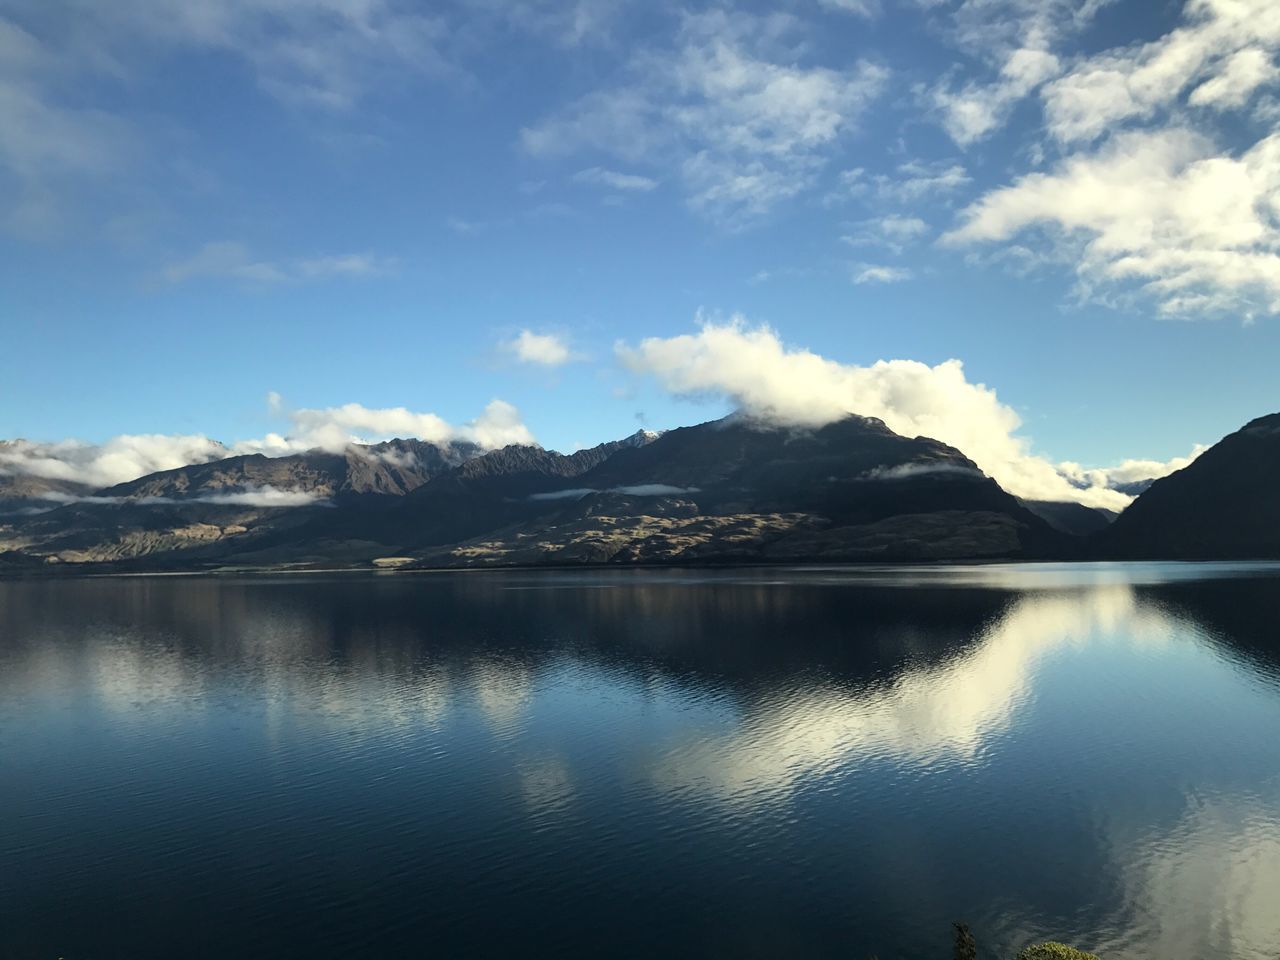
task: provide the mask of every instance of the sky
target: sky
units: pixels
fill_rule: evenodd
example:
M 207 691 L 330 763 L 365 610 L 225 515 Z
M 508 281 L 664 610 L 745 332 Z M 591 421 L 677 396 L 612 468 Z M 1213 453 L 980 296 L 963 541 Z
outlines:
M 787 424 L 812 425 L 854 411 L 955 444 L 1014 492 L 1121 507 L 1113 481 L 1169 469 L 1254 417 L 1280 409 L 1280 5 L 1268 0 L 786 0 L 770 4 L 603 0 L 201 0 L 0 0 L 0 435 L 39 445 L 0 459 L 0 470 L 89 471 L 95 481 L 211 457 L 224 448 L 273 453 L 395 435 L 572 448 L 715 418 L 736 409 Z

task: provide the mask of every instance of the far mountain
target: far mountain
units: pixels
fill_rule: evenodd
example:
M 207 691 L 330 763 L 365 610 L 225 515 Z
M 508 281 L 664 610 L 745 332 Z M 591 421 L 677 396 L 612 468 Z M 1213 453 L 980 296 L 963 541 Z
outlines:
M 341 454 L 317 450 L 277 457 L 255 454 L 238 456 L 156 473 L 103 490 L 98 494 L 103 497 L 192 499 L 206 496 L 263 489 L 309 494 L 326 499 L 348 494 L 373 494 L 403 496 L 431 479 L 481 454 L 479 446 L 466 442 L 441 445 L 414 439 L 396 439 L 372 445 L 351 445 Z
M 352 445 L 343 453 L 312 451 L 284 456 L 242 455 L 160 472 L 100 490 L 77 487 L 54 500 L 46 492 L 38 507 L 15 511 L 0 524 L 0 550 L 19 550 L 33 556 L 77 563 L 114 561 L 163 556 L 183 563 L 228 554 L 257 542 L 293 538 L 318 515 L 352 517 L 354 527 L 369 522 L 367 518 L 433 478 L 481 454 L 481 448 L 467 442 L 440 446 L 425 441 L 396 439 L 372 445 Z
M 1109 510 L 1089 507 L 1079 503 L 1023 499 L 1019 501 L 1029 510 L 1046 521 L 1051 526 L 1060 532 L 1079 537 L 1089 536 L 1107 528 L 1116 519 L 1117 514 Z
M 1280 413 L 1255 419 L 1238 431 L 1230 434 L 1181 470 L 1157 480 L 1098 537 L 1098 548 L 1110 556 L 1131 558 L 1202 559 L 1280 559 Z

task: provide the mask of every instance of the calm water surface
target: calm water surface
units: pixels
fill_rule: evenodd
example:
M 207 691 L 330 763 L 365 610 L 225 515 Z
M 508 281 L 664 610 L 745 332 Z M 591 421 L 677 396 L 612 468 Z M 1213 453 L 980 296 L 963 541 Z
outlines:
M 1184 960 L 1280 957 L 1280 568 L 1221 564 L 841 570 L 104 579 L 0 583 L 0 956 L 7 959 L 437 957 L 949 957 L 949 922 L 967 919 L 990 957 L 1010 956 L 1031 938 L 1061 938 L 1113 958 Z

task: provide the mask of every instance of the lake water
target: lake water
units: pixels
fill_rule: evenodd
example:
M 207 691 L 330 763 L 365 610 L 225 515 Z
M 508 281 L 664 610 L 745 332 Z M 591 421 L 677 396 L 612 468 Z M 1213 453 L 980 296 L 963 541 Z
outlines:
M 950 921 L 968 921 L 987 957 L 1007 957 L 1031 939 L 1058 938 L 1118 959 L 1269 958 L 1280 956 L 1280 567 L 1157 564 L 723 572 L 645 571 L 0 581 L 0 954 L 5 960 L 308 957 L 950 957 Z

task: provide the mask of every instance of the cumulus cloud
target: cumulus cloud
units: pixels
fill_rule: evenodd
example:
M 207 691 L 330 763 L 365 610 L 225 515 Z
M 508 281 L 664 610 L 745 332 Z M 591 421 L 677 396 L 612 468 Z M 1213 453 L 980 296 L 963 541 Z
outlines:
M 356 253 L 277 261 L 255 258 L 244 245 L 235 242 L 221 241 L 206 244 L 190 258 L 170 265 L 162 273 L 163 280 L 172 284 L 205 278 L 227 279 L 256 284 L 271 284 L 316 281 L 338 277 L 354 278 L 371 276 L 387 272 L 394 266 L 394 261 L 368 253 Z
M 153 473 L 242 454 L 286 455 L 313 450 L 341 453 L 354 444 L 368 444 L 395 437 L 414 437 L 441 445 L 465 441 L 487 450 L 514 444 L 535 444 L 535 440 L 514 406 L 499 399 L 492 400 L 478 417 L 461 425 L 452 424 L 435 414 L 414 412 L 403 407 L 372 409 L 356 403 L 320 409 L 288 408 L 277 394 L 268 395 L 272 415 L 289 421 L 290 429 L 226 445 L 202 435 L 120 435 L 97 445 L 76 440 L 44 443 L 22 440 L 0 443 L 0 475 L 32 476 L 56 481 L 77 483 L 92 489 L 107 487 Z M 257 496 L 261 502 L 239 501 L 247 505 L 292 505 L 266 502 L 277 494 L 265 488 L 242 492 L 246 496 Z
M 565 337 L 555 334 L 538 334 L 524 328 L 513 338 L 500 344 L 503 350 L 520 362 L 545 367 L 557 367 L 581 358 L 572 351 Z
M 949 360 L 934 366 L 910 360 L 879 361 L 869 366 L 839 363 L 804 349 L 788 348 L 769 327 L 750 327 L 741 317 L 723 323 L 705 322 L 696 334 L 643 340 L 635 347 L 620 343 L 616 349 L 622 363 L 635 372 L 654 376 L 666 389 L 678 395 L 715 394 L 730 398 L 746 415 L 773 423 L 817 428 L 852 413 L 882 419 L 891 429 L 906 436 L 928 436 L 958 448 L 1013 495 L 1030 499 L 1070 501 L 1111 509 L 1122 509 L 1132 498 L 1102 486 L 1079 487 L 1067 479 L 1047 460 L 1032 453 L 1030 440 L 1018 433 L 1022 421 L 1013 409 L 1000 401 L 992 388 L 968 381 L 960 360 Z
M 259 453 L 275 456 L 315 449 L 338 453 L 357 443 L 365 444 L 396 437 L 412 437 L 442 445 L 458 441 L 473 443 L 485 449 L 494 449 L 511 444 L 534 444 L 535 440 L 513 405 L 499 399 L 492 400 L 478 418 L 461 425 L 453 425 L 434 413 L 413 412 L 404 407 L 370 408 L 354 403 L 328 408 L 287 408 L 277 394 L 269 397 L 275 411 L 291 420 L 292 430 L 287 434 L 271 433 L 262 439 L 242 441 L 233 446 L 238 453 Z
M 887 69 L 868 62 L 857 62 L 843 69 L 802 65 L 784 38 L 796 32 L 796 22 L 787 16 L 757 17 L 741 11 L 717 11 L 685 17 L 673 49 L 638 51 L 626 65 L 624 83 L 595 91 L 554 115 L 521 131 L 524 150 L 539 156 L 572 154 L 584 150 L 602 150 L 625 160 L 661 163 L 680 171 L 691 208 L 727 226 L 738 225 L 811 188 L 835 146 L 885 86 Z
M 1027 174 L 1010 185 L 989 192 L 962 212 L 959 226 L 942 237 L 944 243 L 956 246 L 1008 240 L 1032 227 L 1046 228 L 1061 256 L 1075 259 L 1087 293 L 1093 285 L 1136 285 L 1154 298 L 1167 315 L 1191 315 L 1234 310 L 1249 318 L 1256 312 L 1280 312 L 1280 134 L 1273 134 L 1237 156 L 1220 153 L 1209 139 L 1186 128 L 1130 131 L 1114 136 L 1095 152 L 1067 157 L 1053 172 Z

